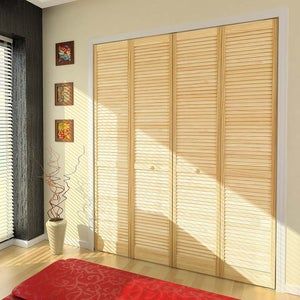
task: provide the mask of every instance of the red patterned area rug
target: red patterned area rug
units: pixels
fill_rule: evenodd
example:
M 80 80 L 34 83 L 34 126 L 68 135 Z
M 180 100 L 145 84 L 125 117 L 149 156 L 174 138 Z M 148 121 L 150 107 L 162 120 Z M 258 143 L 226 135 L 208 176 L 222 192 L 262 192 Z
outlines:
M 116 269 L 77 259 L 69 259 L 65 260 L 60 260 L 50 265 L 15 288 L 7 299 L 44 300 L 61 300 L 68 299 L 93 300 L 173 300 L 232 300 L 232 298 L 200 290 L 156 279 Z

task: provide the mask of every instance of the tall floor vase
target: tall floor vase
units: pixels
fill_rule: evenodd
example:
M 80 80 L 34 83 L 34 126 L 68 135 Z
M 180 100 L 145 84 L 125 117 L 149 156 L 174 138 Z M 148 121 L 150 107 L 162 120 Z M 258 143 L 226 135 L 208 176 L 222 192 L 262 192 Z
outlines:
M 50 247 L 52 254 L 57 255 L 62 254 L 63 250 L 67 221 L 63 219 L 58 221 L 53 221 L 47 220 L 46 225 L 48 236 Z

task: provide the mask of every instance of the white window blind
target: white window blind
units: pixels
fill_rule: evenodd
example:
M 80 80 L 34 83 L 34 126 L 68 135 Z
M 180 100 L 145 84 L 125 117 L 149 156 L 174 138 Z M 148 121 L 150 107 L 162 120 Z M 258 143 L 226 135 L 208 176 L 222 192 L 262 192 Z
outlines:
M 13 148 L 12 105 L 12 44 L 9 39 L 0 36 L 0 242 L 2 242 L 13 237 Z

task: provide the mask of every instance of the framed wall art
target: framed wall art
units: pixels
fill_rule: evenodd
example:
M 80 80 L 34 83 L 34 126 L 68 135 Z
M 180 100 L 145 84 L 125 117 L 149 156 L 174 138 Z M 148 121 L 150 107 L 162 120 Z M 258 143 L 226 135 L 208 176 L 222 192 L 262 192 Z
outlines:
M 61 42 L 56 44 L 56 66 L 74 64 L 74 41 L 70 41 L 66 42 Z
M 73 105 L 74 103 L 74 91 L 73 82 L 70 82 L 66 83 L 56 83 L 55 86 L 55 105 L 58 106 L 66 106 Z
M 55 141 L 58 142 L 74 142 L 74 120 L 69 120 L 63 119 L 65 120 L 55 120 Z

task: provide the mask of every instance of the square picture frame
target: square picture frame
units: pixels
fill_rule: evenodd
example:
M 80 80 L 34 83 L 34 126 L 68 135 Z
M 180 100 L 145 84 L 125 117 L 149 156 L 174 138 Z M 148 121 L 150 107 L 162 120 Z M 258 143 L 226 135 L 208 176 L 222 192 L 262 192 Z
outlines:
M 74 86 L 73 82 L 69 82 L 65 83 L 56 83 L 55 86 L 55 106 L 69 106 L 74 105 Z
M 56 43 L 56 48 L 55 46 L 56 52 L 56 66 L 60 66 L 74 64 L 75 61 L 74 56 L 75 56 L 74 49 L 74 41 L 66 41 L 68 42 L 64 42 Z
M 55 120 L 55 141 L 58 142 L 74 142 L 74 120 L 70 119 L 61 119 L 59 120 Z

